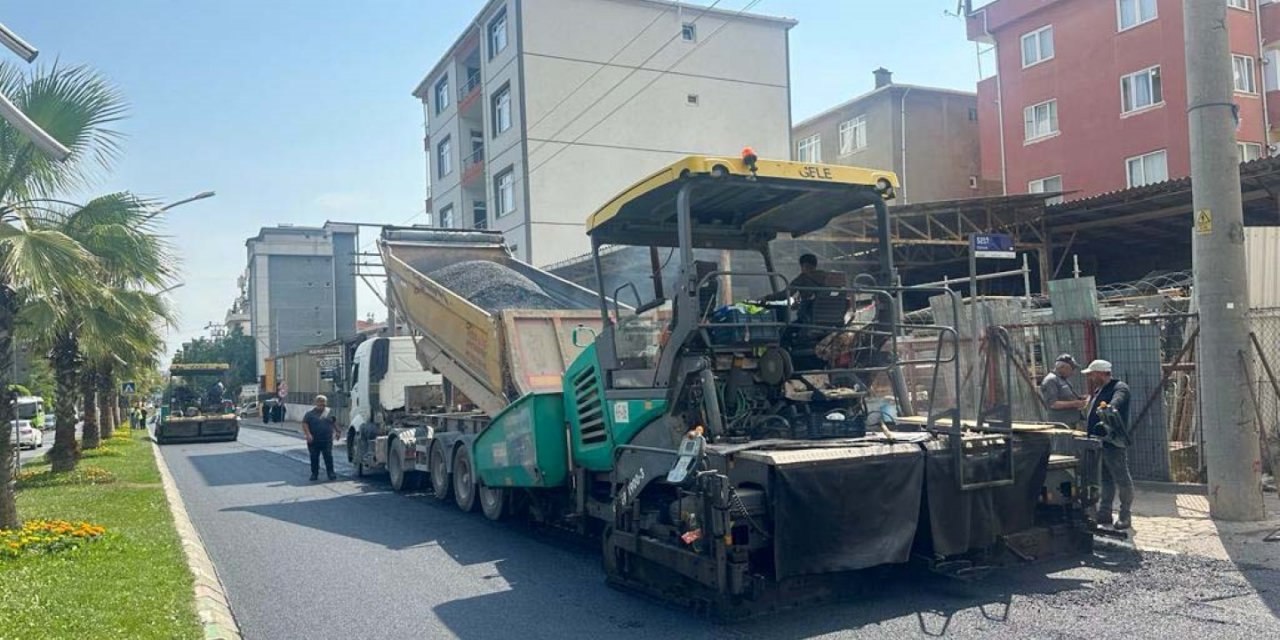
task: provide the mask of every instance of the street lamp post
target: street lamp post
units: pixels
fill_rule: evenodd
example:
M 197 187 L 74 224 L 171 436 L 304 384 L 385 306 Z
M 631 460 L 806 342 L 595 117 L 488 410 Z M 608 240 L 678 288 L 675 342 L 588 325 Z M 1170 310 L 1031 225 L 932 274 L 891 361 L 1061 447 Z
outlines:
M 158 209 L 154 212 L 147 216 L 144 220 L 148 221 L 160 214 L 176 207 L 200 200 L 211 198 L 217 194 L 213 191 L 204 191 L 193 196 L 173 202 Z

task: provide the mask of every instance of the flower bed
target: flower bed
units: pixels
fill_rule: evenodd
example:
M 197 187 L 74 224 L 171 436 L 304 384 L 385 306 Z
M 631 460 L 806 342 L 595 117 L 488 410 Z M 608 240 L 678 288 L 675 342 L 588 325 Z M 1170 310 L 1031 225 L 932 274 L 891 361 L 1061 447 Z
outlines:
M 20 471 L 17 476 L 17 480 L 19 489 L 34 487 L 47 486 L 79 485 L 88 484 L 96 485 L 112 483 L 116 480 L 116 475 L 105 469 L 95 466 L 83 465 L 68 473 L 54 474 L 47 468 Z
M 105 528 L 85 522 L 73 523 L 62 520 L 29 520 L 19 529 L 0 529 L 0 558 L 15 558 L 27 553 L 52 553 L 74 549 L 88 542 L 100 539 L 105 534 Z

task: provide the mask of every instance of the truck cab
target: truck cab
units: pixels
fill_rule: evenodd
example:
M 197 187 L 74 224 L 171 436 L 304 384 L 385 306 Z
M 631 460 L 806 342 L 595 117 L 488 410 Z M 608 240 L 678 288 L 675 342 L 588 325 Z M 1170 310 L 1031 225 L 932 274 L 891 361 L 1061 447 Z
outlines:
M 441 403 L 442 376 L 427 369 L 418 361 L 413 337 L 373 338 L 357 345 L 350 372 L 351 416 L 347 429 L 349 456 L 352 462 L 366 469 L 385 464 L 385 456 L 374 454 L 371 444 L 378 435 L 385 435 L 407 411 L 432 409 Z

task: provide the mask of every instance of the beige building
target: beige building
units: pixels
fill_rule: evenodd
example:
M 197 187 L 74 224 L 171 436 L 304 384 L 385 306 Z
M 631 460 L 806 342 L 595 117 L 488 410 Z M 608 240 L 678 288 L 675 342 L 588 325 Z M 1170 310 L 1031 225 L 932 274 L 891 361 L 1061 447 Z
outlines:
M 920 202 L 975 197 L 985 193 L 980 182 L 979 137 L 976 94 L 950 90 L 892 83 L 892 73 L 882 68 L 875 71 L 875 89 L 792 126 L 793 160 L 890 169 L 898 174 L 902 183 L 897 203 Z
M 788 33 L 795 21 L 658 0 L 490 0 L 413 92 L 424 104 L 428 185 L 426 207 L 437 227 L 500 229 L 520 257 L 543 266 L 589 251 L 583 225 L 586 216 L 627 186 L 679 157 L 691 154 L 737 154 L 748 144 L 762 157 L 789 157 L 790 111 Z

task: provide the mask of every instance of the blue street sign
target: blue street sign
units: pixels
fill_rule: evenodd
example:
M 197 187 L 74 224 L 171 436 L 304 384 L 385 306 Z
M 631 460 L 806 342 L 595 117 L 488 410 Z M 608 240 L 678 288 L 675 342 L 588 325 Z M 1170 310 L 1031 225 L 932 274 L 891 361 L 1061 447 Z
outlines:
M 1008 234 L 998 234 L 988 233 L 986 234 L 971 234 L 970 239 L 970 249 L 975 258 L 1015 259 L 1016 255 L 1012 236 Z
M 121 390 L 122 394 L 127 395 L 133 395 L 136 391 L 136 383 L 132 381 L 128 381 L 121 384 Z

